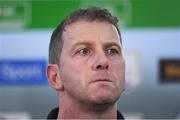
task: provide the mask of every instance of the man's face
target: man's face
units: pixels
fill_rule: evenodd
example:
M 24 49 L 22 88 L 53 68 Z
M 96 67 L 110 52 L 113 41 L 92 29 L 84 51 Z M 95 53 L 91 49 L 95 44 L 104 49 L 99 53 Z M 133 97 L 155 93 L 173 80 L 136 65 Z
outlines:
M 84 21 L 79 21 L 66 26 L 64 33 L 63 34 L 63 38 L 64 42 L 62 51 L 60 59 L 60 63 L 59 67 L 60 71 L 59 74 L 64 88 L 61 92 L 69 98 L 82 103 L 100 104 L 109 103 L 115 103 L 119 97 L 122 92 L 124 87 L 125 73 L 125 63 L 122 54 L 120 40 L 118 33 L 116 29 L 112 24 L 105 22 L 100 22 L 96 21 L 92 22 Z

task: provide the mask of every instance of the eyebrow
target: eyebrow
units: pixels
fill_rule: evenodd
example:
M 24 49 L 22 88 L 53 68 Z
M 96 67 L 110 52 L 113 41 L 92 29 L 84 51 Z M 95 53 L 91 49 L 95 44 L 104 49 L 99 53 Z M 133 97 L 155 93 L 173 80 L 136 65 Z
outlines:
M 110 47 L 115 46 L 120 50 L 121 50 L 121 46 L 115 42 L 107 42 L 109 43 L 105 43 L 104 47 L 105 45 L 105 49 L 106 48 Z
M 72 46 L 84 45 L 91 46 L 92 46 L 93 43 L 86 41 L 81 41 L 76 43 Z
M 88 41 L 81 41 L 76 43 L 72 46 L 71 51 L 74 50 L 75 47 L 80 45 L 84 45 L 90 47 L 94 46 L 94 44 Z M 108 42 L 103 44 L 103 48 L 107 48 L 109 47 L 116 46 L 121 52 L 121 45 L 117 44 L 119 43 L 113 42 Z
M 78 42 L 73 45 L 72 46 L 71 51 L 75 49 L 77 45 L 78 46 L 82 45 L 89 46 L 93 46 L 93 44 L 87 41 L 81 41 L 79 42 Z

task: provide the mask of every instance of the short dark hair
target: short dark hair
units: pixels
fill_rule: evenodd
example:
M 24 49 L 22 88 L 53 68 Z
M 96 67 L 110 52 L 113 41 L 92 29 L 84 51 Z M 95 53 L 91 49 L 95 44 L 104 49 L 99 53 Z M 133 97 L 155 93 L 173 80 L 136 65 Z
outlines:
M 118 27 L 118 21 L 117 17 L 112 16 L 110 12 L 106 9 L 104 9 L 96 7 L 89 7 L 91 8 L 83 9 L 79 9 L 73 12 L 62 21 L 56 28 L 53 32 L 52 34 L 50 43 L 49 48 L 49 63 L 54 64 L 59 64 L 61 54 L 63 46 L 63 42 L 64 42 L 62 38 L 63 31 L 64 31 L 66 26 L 77 21 L 83 20 L 90 21 L 99 21 L 108 22 L 112 24 L 116 27 L 117 30 L 119 35 L 120 41 L 122 43 L 121 39 L 121 35 L 120 31 Z

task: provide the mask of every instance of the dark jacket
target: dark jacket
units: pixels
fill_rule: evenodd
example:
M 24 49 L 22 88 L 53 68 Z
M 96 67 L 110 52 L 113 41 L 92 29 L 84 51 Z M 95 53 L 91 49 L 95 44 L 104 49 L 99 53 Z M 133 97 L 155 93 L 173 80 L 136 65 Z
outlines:
M 59 108 L 54 108 L 56 109 L 51 110 L 49 114 L 48 115 L 47 119 L 57 119 L 59 110 Z M 117 119 L 124 119 L 123 115 L 118 111 L 117 112 Z

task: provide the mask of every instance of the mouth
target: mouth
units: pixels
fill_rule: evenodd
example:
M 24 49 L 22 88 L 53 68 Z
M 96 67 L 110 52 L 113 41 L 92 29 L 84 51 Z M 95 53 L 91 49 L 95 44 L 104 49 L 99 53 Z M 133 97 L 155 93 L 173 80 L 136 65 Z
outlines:
M 111 80 L 104 78 L 99 78 L 101 79 L 97 79 L 93 81 L 93 83 L 96 82 L 113 82 Z

